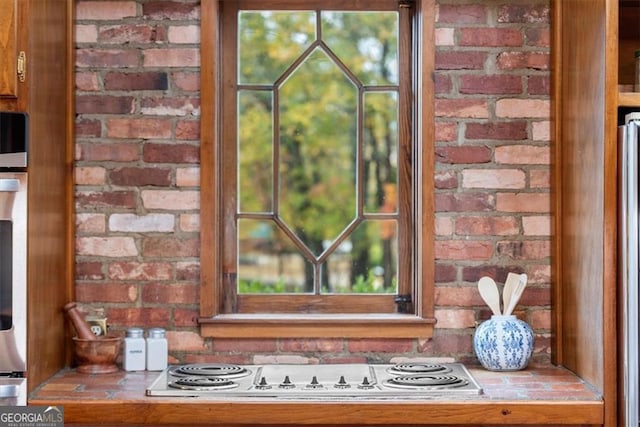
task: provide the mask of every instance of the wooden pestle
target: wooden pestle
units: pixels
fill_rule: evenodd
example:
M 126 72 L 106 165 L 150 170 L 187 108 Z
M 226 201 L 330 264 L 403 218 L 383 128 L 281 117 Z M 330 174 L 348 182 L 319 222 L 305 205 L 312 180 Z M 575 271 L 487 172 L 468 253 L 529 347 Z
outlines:
M 70 302 L 64 306 L 64 310 L 71 321 L 76 331 L 78 338 L 89 340 L 96 340 L 97 338 L 91 330 L 89 325 L 81 313 L 77 308 L 77 304 L 74 302 Z

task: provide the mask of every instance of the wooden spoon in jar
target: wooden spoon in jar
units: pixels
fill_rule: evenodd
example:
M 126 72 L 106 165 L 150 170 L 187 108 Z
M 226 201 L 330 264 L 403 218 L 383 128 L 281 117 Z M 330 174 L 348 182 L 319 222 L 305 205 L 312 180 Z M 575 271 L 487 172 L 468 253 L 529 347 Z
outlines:
M 484 276 L 480 279 L 478 283 L 478 289 L 480 294 L 482 298 L 492 311 L 494 315 L 501 315 L 500 304 L 500 297 L 499 293 L 498 288 L 494 280 L 489 277 Z

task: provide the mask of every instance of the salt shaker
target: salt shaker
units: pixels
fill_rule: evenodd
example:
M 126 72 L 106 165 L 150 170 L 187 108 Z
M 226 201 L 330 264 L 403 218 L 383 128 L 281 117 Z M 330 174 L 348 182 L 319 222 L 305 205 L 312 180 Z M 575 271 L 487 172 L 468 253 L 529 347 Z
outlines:
M 146 341 L 146 367 L 148 371 L 160 371 L 165 369 L 168 364 L 168 345 L 164 329 L 160 328 L 152 328 L 148 330 L 148 335 Z
M 124 346 L 123 369 L 126 371 L 141 371 L 145 370 L 146 356 L 145 358 L 146 350 L 145 341 L 143 335 L 143 329 L 139 328 L 129 328 L 126 332 L 126 336 L 124 340 Z

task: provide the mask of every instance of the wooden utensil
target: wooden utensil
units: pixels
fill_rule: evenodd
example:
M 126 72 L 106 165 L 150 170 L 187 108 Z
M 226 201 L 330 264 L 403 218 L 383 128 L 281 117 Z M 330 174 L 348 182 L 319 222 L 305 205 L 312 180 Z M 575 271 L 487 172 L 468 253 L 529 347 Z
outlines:
M 502 308 L 503 308 L 503 312 L 506 316 L 507 312 L 506 311 L 509 306 L 513 291 L 517 285 L 520 280 L 520 275 L 515 273 L 509 272 L 503 288 L 502 295 L 502 299 L 503 303 Z
M 512 293 L 508 307 L 505 310 L 505 315 L 511 315 L 521 297 L 523 292 L 526 287 L 527 281 L 527 274 L 521 274 L 518 283 L 515 287 Z
M 485 276 L 480 279 L 478 283 L 478 289 L 481 296 L 484 301 L 489 307 L 492 311 L 494 315 L 501 315 L 500 304 L 500 297 L 499 293 L 498 288 L 494 280 L 489 277 Z

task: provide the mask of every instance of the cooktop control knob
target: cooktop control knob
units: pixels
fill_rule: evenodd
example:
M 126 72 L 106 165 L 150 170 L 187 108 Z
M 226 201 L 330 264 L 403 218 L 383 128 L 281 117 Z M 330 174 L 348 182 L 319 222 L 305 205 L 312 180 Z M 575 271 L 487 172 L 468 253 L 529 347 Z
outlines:
M 287 374 L 284 379 L 279 385 L 278 387 L 282 389 L 290 389 L 295 388 L 295 386 L 291 381 L 289 376 Z
M 256 385 L 256 388 L 262 390 L 271 389 L 272 387 L 272 386 L 268 384 L 266 378 L 262 376 L 258 385 Z
M 306 386 L 307 389 L 319 389 L 323 388 L 322 384 L 319 383 L 317 377 L 314 375 L 312 378 L 311 382 L 308 384 Z
M 334 388 L 341 389 L 346 389 L 351 387 L 351 385 L 347 383 L 343 375 L 341 375 L 338 381 L 334 386 Z
M 359 389 L 371 389 L 375 387 L 370 383 L 370 382 L 368 378 L 369 377 L 364 377 L 362 383 L 361 382 L 358 386 Z

